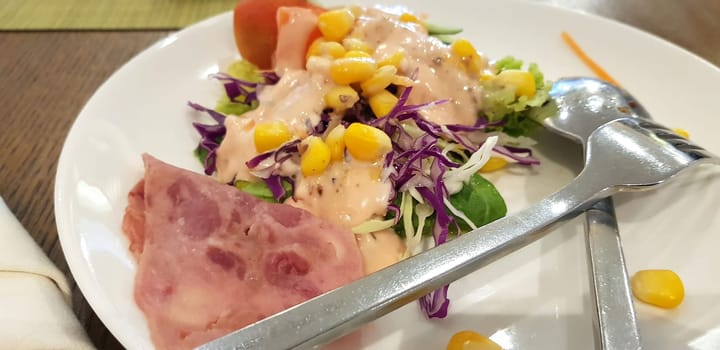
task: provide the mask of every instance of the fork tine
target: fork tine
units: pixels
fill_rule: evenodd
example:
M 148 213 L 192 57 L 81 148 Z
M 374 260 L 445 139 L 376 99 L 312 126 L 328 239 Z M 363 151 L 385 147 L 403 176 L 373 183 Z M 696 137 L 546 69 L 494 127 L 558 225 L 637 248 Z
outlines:
M 720 164 L 720 158 L 704 148 L 694 143 L 688 139 L 679 135 L 674 131 L 662 125 L 647 119 L 636 119 L 637 124 L 645 129 L 650 131 L 659 138 L 667 142 L 677 149 L 691 156 L 696 160 L 707 159 L 713 162 Z

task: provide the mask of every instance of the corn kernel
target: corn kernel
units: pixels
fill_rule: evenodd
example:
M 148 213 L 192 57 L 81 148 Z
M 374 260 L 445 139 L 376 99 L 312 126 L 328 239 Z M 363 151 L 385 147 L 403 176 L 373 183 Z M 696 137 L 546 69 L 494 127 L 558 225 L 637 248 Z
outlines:
M 279 121 L 271 121 L 257 124 L 254 131 L 254 143 L 257 152 L 261 153 L 278 148 L 280 146 L 291 139 L 292 135 L 286 123 Z
M 355 16 L 351 10 L 344 8 L 346 9 L 340 9 L 324 12 L 318 16 L 318 27 L 324 38 L 331 41 L 340 41 L 351 31 L 354 24 Z
M 348 7 L 351 12 L 356 16 L 354 17 L 358 17 L 362 15 L 363 10 L 360 6 L 356 5 L 352 5 Z
M 346 52 L 345 48 L 341 44 L 337 42 L 331 41 L 327 41 L 322 38 L 318 38 L 312 43 L 308 49 L 307 57 L 312 56 L 319 56 L 337 58 L 343 57 Z
M 480 74 L 481 72 L 485 67 L 485 63 L 482 58 L 478 55 L 473 55 L 466 63 L 466 65 L 469 71 L 474 74 Z
M 490 81 L 494 79 L 495 79 L 496 76 L 494 74 L 488 73 L 484 73 L 480 75 L 479 79 L 484 82 L 486 81 Z
M 368 101 L 372 110 L 378 119 L 379 118 L 386 116 L 396 105 L 398 101 L 398 98 L 387 90 L 383 90 L 378 93 L 369 97 Z
M 346 146 L 344 140 L 346 129 L 343 125 L 338 125 L 331 130 L 328 134 L 326 138 L 326 143 L 330 149 L 331 157 L 332 161 L 339 161 L 344 159 L 344 154 Z
M 356 90 L 351 87 L 346 85 L 347 86 L 339 86 L 334 88 L 327 93 L 324 98 L 325 104 L 328 107 L 333 109 L 334 111 L 339 112 L 343 111 L 353 106 L 359 100 L 359 96 Z
M 356 50 L 350 50 L 345 53 L 343 57 L 348 58 L 354 58 L 352 57 L 359 58 L 357 57 L 364 58 L 372 58 L 372 56 L 368 53 L 364 51 Z
M 375 61 L 373 59 L 364 57 L 353 57 L 349 58 L 341 58 L 336 60 L 331 64 L 330 71 L 330 75 L 334 82 L 341 85 L 347 85 L 363 81 L 369 79 L 375 72 L 377 68 Z
M 503 84 L 513 86 L 516 88 L 515 93 L 518 96 L 527 96 L 529 97 L 534 95 L 536 91 L 536 87 L 534 77 L 530 72 L 518 70 L 514 70 L 504 70 L 497 75 L 496 80 Z
M 346 147 L 349 153 L 356 159 L 363 161 L 373 162 L 379 160 L 388 152 L 392 150 L 391 140 L 388 135 L 379 129 L 362 123 L 353 123 L 346 129 L 344 138 Z
M 672 129 L 675 133 L 684 138 L 689 139 L 689 135 L 688 131 L 685 130 L 680 128 L 675 128 L 673 129 Z
M 451 49 L 452 53 L 462 59 L 466 59 L 476 55 L 478 55 L 477 51 L 474 47 L 468 40 L 464 39 L 456 39 L 451 45 Z
M 412 86 L 416 83 L 413 80 L 408 77 L 404 76 L 399 76 L 397 75 L 393 77 L 392 84 L 399 86 L 410 87 L 408 86 Z
M 404 13 L 399 16 L 400 21 L 405 22 L 416 23 L 420 23 L 420 21 L 416 15 L 409 13 Z
M 329 74 L 329 70 L 332 62 L 330 58 L 319 56 L 309 56 L 306 61 L 305 67 L 308 72 L 316 74 L 320 74 L 326 76 Z
M 384 66 L 388 65 L 393 66 L 399 69 L 403 59 L 405 58 L 405 52 L 402 48 L 394 53 L 385 57 L 384 57 L 377 62 L 378 66 Z
M 331 155 L 328 145 L 320 138 L 316 136 L 310 136 L 303 140 L 303 144 L 307 147 L 301 157 L 301 170 L 304 176 L 312 176 L 322 174 L 330 163 Z
M 454 334 L 449 341 L 446 348 L 448 350 L 503 350 L 500 346 L 488 338 L 476 332 L 466 330 Z
M 636 298 L 646 303 L 663 308 L 673 308 L 681 304 L 684 298 L 684 289 L 682 281 L 677 274 L 670 270 L 640 270 L 631 279 L 631 289 Z
M 363 51 L 369 54 L 373 54 L 375 50 L 365 42 L 359 39 L 355 38 L 345 38 L 342 42 L 343 46 L 349 51 Z
M 499 157 L 490 157 L 486 163 L 479 171 L 483 173 L 487 173 L 499 170 L 503 168 L 507 165 L 508 161 L 503 158 Z
M 376 71 L 371 78 L 361 83 L 360 85 L 364 95 L 369 96 L 374 95 L 387 88 L 392 82 L 398 70 L 393 66 L 383 66 Z

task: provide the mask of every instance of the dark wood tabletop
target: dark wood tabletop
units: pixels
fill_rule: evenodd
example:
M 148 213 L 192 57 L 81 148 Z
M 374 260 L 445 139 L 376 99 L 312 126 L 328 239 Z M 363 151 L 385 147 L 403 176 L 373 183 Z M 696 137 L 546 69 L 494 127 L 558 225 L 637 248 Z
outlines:
M 72 282 L 72 278 L 59 244 L 54 218 L 53 201 L 54 179 L 58 157 L 64 140 L 74 119 L 90 96 L 110 74 L 139 52 L 171 31 L 40 31 L 36 32 L 0 32 L 0 187 L 0 195 L 37 242 Z M 720 0 L 635 0 L 536 0 L 536 1 L 602 15 L 640 28 L 681 46 L 720 67 Z M 95 345 L 100 349 L 123 349 L 107 330 L 88 305 L 80 291 L 74 287 L 74 310 Z

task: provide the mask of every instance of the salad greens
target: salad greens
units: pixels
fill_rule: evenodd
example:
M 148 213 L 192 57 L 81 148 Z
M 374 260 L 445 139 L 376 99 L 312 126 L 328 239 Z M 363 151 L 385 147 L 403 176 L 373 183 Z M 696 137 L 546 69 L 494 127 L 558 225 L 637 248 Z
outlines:
M 292 189 L 292 185 L 287 181 L 282 181 L 281 184 L 286 193 L 285 196 L 280 198 L 281 199 L 276 199 L 272 191 L 266 182 L 261 182 L 253 181 L 235 180 L 235 187 L 245 192 L 265 201 L 275 203 L 280 203 L 289 197 Z
M 374 114 L 367 96 L 362 96 L 352 107 L 342 111 L 324 110 L 317 125 L 307 125 L 307 136 L 326 138 L 325 133 L 340 124 L 347 127 L 354 122 L 377 128 L 390 138 L 392 150 L 379 160 L 383 166 L 382 180 L 391 184 L 390 200 L 385 218 L 373 218 L 351 229 L 358 234 L 370 233 L 389 228 L 405 239 L 406 248 L 405 257 L 411 256 L 420 245 L 423 236 L 432 236 L 435 245 L 443 244 L 449 238 L 485 225 L 506 215 L 507 208 L 502 196 L 494 186 L 478 172 L 494 153 L 526 166 L 538 164 L 530 149 L 511 146 L 508 141 L 498 144 L 500 132 L 515 138 L 528 135 L 545 115 L 538 111 L 548 100 L 551 86 L 535 63 L 525 66 L 522 60 L 509 56 L 497 61 L 479 74 L 483 95 L 475 125 L 440 125 L 426 119 L 421 112 L 426 108 L 451 102 L 447 99 L 416 105 L 407 104 L 413 87 L 391 85 L 386 89 L 398 100 L 389 112 L 380 117 Z M 241 60 L 233 63 L 226 71 L 212 76 L 223 84 L 225 92 L 212 110 L 190 102 L 191 107 L 207 114 L 215 120 L 216 125 L 193 123 L 202 138 L 193 154 L 203 163 L 207 175 L 215 172 L 216 152 L 226 133 L 224 122 L 226 118 L 240 116 L 258 107 L 257 89 L 262 86 L 275 84 L 279 78 L 273 72 L 263 72 L 249 62 Z M 235 187 L 263 200 L 281 203 L 293 194 L 296 177 L 280 173 L 283 162 L 300 159 L 301 140 L 295 138 L 284 143 L 277 148 L 260 154 L 246 162 L 248 169 L 263 181 L 233 181 Z M 421 309 L 430 317 L 446 317 L 448 308 L 448 285 L 420 298 Z M 462 30 L 425 23 L 429 34 L 447 42 Z M 522 79 L 520 84 L 510 78 L 518 76 Z M 417 71 L 404 78 L 415 79 Z
M 535 63 L 530 63 L 526 70 L 533 75 L 536 88 L 536 92 L 532 97 L 522 96 L 516 96 L 514 87 L 501 84 L 497 79 L 488 80 L 483 82 L 484 95 L 482 116 L 491 121 L 504 121 L 503 125 L 491 129 L 491 131 L 499 131 L 514 137 L 527 135 L 538 125 L 538 121 L 547 115 L 540 115 L 535 107 L 540 107 L 548 100 L 551 83 L 545 81 L 543 74 Z M 523 61 L 508 55 L 494 63 L 496 75 L 507 70 L 519 70 L 523 68 Z
M 216 105 L 215 110 L 226 115 L 234 115 L 239 116 L 258 107 L 258 100 L 248 100 L 245 96 L 241 96 L 236 101 L 232 101 L 227 94 L 222 94 Z M 245 60 L 237 60 L 230 65 L 227 69 L 227 74 L 233 78 L 251 83 L 261 83 L 264 81 L 264 77 L 260 74 L 258 68 L 251 63 Z M 255 92 L 255 87 L 248 87 L 247 92 Z
M 479 174 L 475 173 L 471 177 L 469 182 L 465 184 L 459 192 L 452 195 L 449 198 L 451 205 L 470 219 L 475 227 L 480 227 L 505 216 L 507 211 L 506 203 L 493 184 Z M 418 213 L 417 205 L 424 205 L 413 200 L 413 204 L 415 208 L 411 226 L 414 230 L 421 226 L 420 230 L 423 235 L 428 236 L 432 235 L 432 231 L 435 223 L 435 214 L 428 215 L 425 219 L 424 223 L 420 225 L 421 218 L 423 213 Z M 464 219 L 446 209 L 447 214 L 452 216 L 457 225 L 449 227 L 449 233 L 457 235 L 471 230 L 472 228 Z M 396 233 L 402 237 L 407 237 L 405 225 L 401 222 L 392 226 Z M 396 198 L 394 204 L 400 207 L 402 198 Z M 387 217 L 392 218 L 389 212 Z

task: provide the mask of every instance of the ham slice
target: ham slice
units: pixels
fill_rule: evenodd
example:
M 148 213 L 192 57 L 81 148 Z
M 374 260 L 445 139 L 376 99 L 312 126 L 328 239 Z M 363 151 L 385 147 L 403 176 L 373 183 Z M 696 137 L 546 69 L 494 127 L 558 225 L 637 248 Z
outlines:
M 190 349 L 363 276 L 363 262 L 352 232 L 319 219 L 306 211 L 286 205 L 268 203 L 208 177 L 168 165 L 148 155 L 144 155 L 145 177 L 131 190 L 122 228 L 130 241 L 130 249 L 138 261 L 134 292 L 137 305 L 145 313 L 153 342 L 158 349 Z

